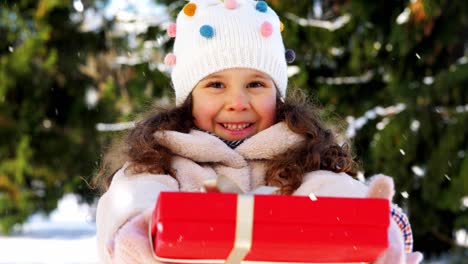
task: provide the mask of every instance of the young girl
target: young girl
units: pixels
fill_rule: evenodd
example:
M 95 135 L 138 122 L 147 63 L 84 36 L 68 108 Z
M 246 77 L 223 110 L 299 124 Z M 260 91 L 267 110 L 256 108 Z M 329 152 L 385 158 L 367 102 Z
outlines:
M 152 256 L 147 233 L 148 221 L 160 191 L 202 191 L 205 180 L 227 177 L 243 191 L 248 192 L 262 185 L 278 187 L 281 194 L 306 195 L 312 192 L 316 195 L 339 196 L 364 196 L 367 186 L 349 176 L 355 174 L 356 167 L 349 148 L 338 144 L 335 135 L 321 123 L 316 110 L 305 100 L 296 96 L 286 97 L 287 79 L 287 60 L 293 53 L 285 50 L 281 35 L 282 25 L 274 11 L 264 1 L 242 0 L 191 0 L 183 9 L 177 18 L 176 24 L 169 27 L 169 36 L 175 36 L 174 53 L 167 56 L 165 62 L 172 66 L 172 80 L 177 104 L 173 109 L 151 114 L 136 125 L 125 138 L 123 152 L 109 153 L 108 157 L 124 157 L 125 163 L 104 163 L 103 168 L 117 168 L 116 172 L 106 178 L 102 173 L 98 179 L 106 190 L 99 201 L 97 211 L 97 237 L 99 257 L 103 263 L 158 263 Z M 392 209 L 392 217 L 401 228 L 390 228 L 390 247 L 375 263 L 419 263 L 422 257 L 419 253 L 411 253 L 411 230 L 404 214 L 397 209 Z M 337 186 L 346 186 L 337 193 Z

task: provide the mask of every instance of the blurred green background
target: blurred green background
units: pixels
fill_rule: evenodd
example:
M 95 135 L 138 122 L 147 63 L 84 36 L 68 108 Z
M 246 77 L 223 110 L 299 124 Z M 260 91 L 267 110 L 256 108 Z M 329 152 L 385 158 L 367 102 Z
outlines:
M 297 58 L 290 66 L 290 87 L 305 89 L 325 110 L 346 121 L 345 135 L 352 140 L 363 169 L 361 177 L 367 177 L 380 172 L 394 177 L 397 191 L 396 202 L 408 212 L 415 237 L 415 250 L 422 251 L 429 257 L 445 254 L 459 256 L 454 261 L 461 264 L 468 255 L 468 155 L 468 0 L 402 0 L 380 1 L 350 0 L 268 0 L 268 4 L 276 10 L 285 26 L 283 36 L 287 47 L 295 50 Z M 165 54 L 171 51 L 172 43 L 165 30 L 186 1 L 132 0 L 20 0 L 16 1 L 0 0 L 0 233 L 7 234 L 35 212 L 51 212 L 64 193 L 78 193 L 83 200 L 91 203 L 96 199 L 97 191 L 89 187 L 89 183 L 110 140 L 130 126 L 137 116 L 155 102 L 168 103 L 172 95 L 168 69 L 162 62 Z

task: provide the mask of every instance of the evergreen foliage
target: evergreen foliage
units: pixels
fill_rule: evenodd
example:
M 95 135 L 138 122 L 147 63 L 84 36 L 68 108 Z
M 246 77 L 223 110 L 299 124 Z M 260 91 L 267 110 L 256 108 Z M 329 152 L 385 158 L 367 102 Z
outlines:
M 309 1 L 270 1 L 283 16 L 286 44 L 297 51 L 297 64 L 301 69 L 301 74 L 292 78 L 292 84 L 308 90 L 327 108 L 354 123 L 355 133 L 348 133 L 352 138 L 366 176 L 381 172 L 394 177 L 398 194 L 396 201 L 408 211 L 415 235 L 415 249 L 431 254 L 438 254 L 449 249 L 462 251 L 461 247 L 455 245 L 455 231 L 468 226 L 467 196 L 468 192 L 467 152 L 468 144 L 468 94 L 466 88 L 468 84 L 468 1 L 456 1 L 414 0 L 410 1 L 385 1 L 377 3 L 366 1 L 312 1 L 321 5 L 321 12 L 315 12 Z M 313 23 L 321 19 L 336 21 L 348 21 L 336 30 L 300 25 L 305 21 Z
M 361 0 L 269 1 L 286 25 L 283 34 L 287 48 L 295 50 L 297 60 L 290 65 L 300 70 L 290 78 L 290 86 L 305 89 L 329 112 L 335 112 L 349 122 L 348 135 L 352 139 L 365 176 L 383 172 L 394 177 L 398 194 L 395 201 L 408 211 L 415 236 L 415 249 L 430 255 L 449 251 L 464 251 L 455 242 L 455 231 L 468 226 L 468 136 L 468 6 L 468 2 L 459 0 L 399 0 L 372 2 Z M 68 0 L 11 1 L 0 0 L 0 170 L 0 229 L 8 233 L 15 223 L 21 223 L 31 214 L 38 211 L 50 212 L 64 192 L 78 192 L 86 201 L 91 201 L 97 193 L 86 184 L 95 172 L 103 148 L 116 133 L 99 129 L 98 123 L 115 123 L 132 121 L 155 100 L 168 97 L 171 93 L 167 69 L 161 64 L 163 56 L 172 49 L 172 40 L 166 36 L 165 29 L 186 1 L 154 1 L 165 6 L 168 17 L 153 17 L 157 21 L 139 33 L 119 31 L 119 18 L 106 18 L 98 28 L 84 29 L 83 22 L 87 14 L 101 12 L 106 1 L 83 1 L 84 11 L 77 11 Z

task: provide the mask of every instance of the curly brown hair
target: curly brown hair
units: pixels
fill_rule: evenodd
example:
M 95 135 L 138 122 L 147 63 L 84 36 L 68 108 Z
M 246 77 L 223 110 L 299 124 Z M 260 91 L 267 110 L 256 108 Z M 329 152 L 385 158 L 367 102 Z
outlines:
M 305 143 L 300 144 L 284 153 L 278 155 L 268 161 L 265 179 L 266 185 L 279 187 L 282 194 L 290 194 L 299 187 L 305 173 L 316 170 L 328 170 L 336 172 L 344 172 L 355 177 L 358 166 L 354 159 L 348 143 L 344 143 L 340 146 L 337 142 L 337 134 L 331 129 L 326 127 L 320 116 L 320 111 L 313 103 L 309 101 L 303 92 L 296 91 L 289 94 L 283 103 L 278 97 L 276 111 L 276 122 L 284 121 L 292 131 L 305 136 Z M 171 160 L 173 155 L 169 149 L 160 144 L 153 135 L 156 130 L 172 130 L 187 133 L 195 126 L 193 121 L 191 96 L 186 100 L 182 105 L 169 109 L 155 108 L 121 139 L 116 141 L 104 157 L 100 170 L 94 179 L 94 183 L 103 191 L 107 190 L 115 171 L 121 167 L 126 160 L 130 162 L 129 168 L 133 174 L 145 172 L 157 174 L 168 174 L 175 178 L 175 172 L 171 167 Z

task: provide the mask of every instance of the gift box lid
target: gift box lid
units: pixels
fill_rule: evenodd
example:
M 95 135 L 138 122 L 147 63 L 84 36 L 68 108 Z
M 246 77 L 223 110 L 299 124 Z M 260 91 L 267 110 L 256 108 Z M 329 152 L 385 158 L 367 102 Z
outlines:
M 371 198 L 318 197 L 314 199 L 303 196 L 269 195 L 255 195 L 254 217 L 256 223 L 272 223 L 299 224 L 303 223 L 320 225 L 321 224 L 329 225 L 338 224 L 343 225 L 378 226 L 387 227 L 389 223 L 389 201 L 385 199 Z M 190 221 L 220 221 L 235 222 L 237 197 L 238 194 L 230 193 L 201 193 L 179 192 L 163 192 L 159 196 L 156 211 L 159 220 L 165 221 L 170 220 L 186 220 L 190 217 Z

